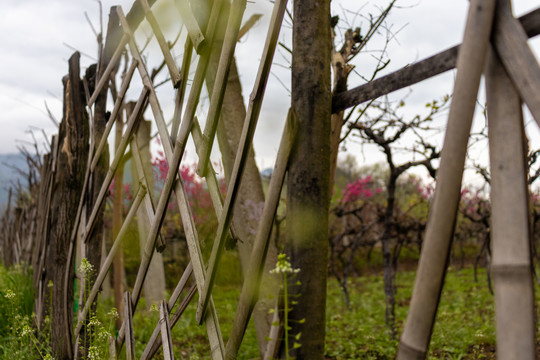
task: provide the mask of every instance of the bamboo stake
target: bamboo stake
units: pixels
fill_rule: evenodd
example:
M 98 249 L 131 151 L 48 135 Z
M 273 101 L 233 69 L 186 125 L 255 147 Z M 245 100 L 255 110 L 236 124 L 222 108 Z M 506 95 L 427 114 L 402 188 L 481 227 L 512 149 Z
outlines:
M 232 210 L 234 205 L 240 182 L 241 175 L 245 166 L 246 161 L 257 123 L 272 62 L 287 1 L 285 0 L 279 0 L 275 2 L 269 28 L 263 53 L 257 76 L 251 96 L 235 160 L 223 209 L 220 215 L 217 232 L 215 238 L 209 263 L 209 267 L 208 271 L 209 275 L 202 291 L 199 290 L 199 303 L 197 311 L 197 321 L 201 323 L 207 306 L 214 282 L 218 264 L 224 247 L 225 239 L 232 217 Z M 234 4 L 230 9 L 234 11 Z
M 186 0 L 176 0 L 175 3 L 179 13 L 185 25 L 189 35 L 191 41 L 194 45 L 197 53 L 201 55 L 201 52 L 205 51 L 207 46 L 211 45 L 213 43 L 210 41 L 206 41 L 197 21 L 194 16 L 191 10 L 189 5 Z
M 170 135 L 172 142 L 175 142 L 177 137 L 178 131 L 181 121 L 181 115 L 187 84 L 193 49 L 192 43 L 190 39 L 187 39 L 184 47 L 184 51 L 182 63 L 181 68 L 181 83 L 177 91 L 175 105 L 175 110 L 173 116 L 173 121 Z
M 184 272 L 175 289 L 168 302 L 168 310 L 171 311 L 176 303 L 186 285 L 188 280 L 194 271 L 190 262 Z M 152 335 L 148 341 L 144 351 L 141 356 L 140 360 L 150 359 L 153 355 L 151 352 L 155 345 L 158 342 L 160 330 L 159 324 L 158 326 L 156 326 Z M 172 326 L 174 328 L 174 322 Z
M 409 311 L 398 350 L 397 358 L 401 360 L 410 359 L 423 359 L 426 355 L 443 283 L 455 222 L 467 145 L 475 106 L 477 93 L 490 36 L 495 5 L 494 0 L 490 1 L 473 0 L 470 4 L 463 43 L 458 56 L 456 83 L 444 143 L 440 166 L 437 175 L 437 185 L 426 231 Z
M 213 145 L 217 128 L 217 122 L 219 118 L 225 92 L 230 66 L 232 62 L 240 28 L 247 1 L 245 0 L 233 0 L 230 10 L 223 43 L 213 88 L 203 136 L 204 141 L 204 145 L 201 150 L 202 156 L 199 157 L 197 172 L 199 176 L 204 177 L 207 170 L 210 155 Z
M 149 185 L 153 179 L 148 179 L 144 167 L 141 156 L 140 149 L 137 136 L 133 136 L 130 146 L 132 151 L 133 156 L 133 160 L 135 165 L 136 170 L 140 177 L 140 182 L 149 190 L 145 199 L 145 206 L 149 222 L 151 223 L 154 219 L 155 215 L 155 203 L 152 195 L 150 191 L 151 187 Z M 164 250 L 166 245 L 160 233 L 158 236 L 156 248 L 159 253 Z
M 129 226 L 134 218 L 141 203 L 147 192 L 147 187 L 141 184 L 135 199 L 117 236 L 101 268 L 89 295 L 87 297 L 83 310 L 79 313 L 77 325 L 74 334 L 74 338 L 77 338 L 82 328 L 84 322 L 92 304 L 97 296 L 98 292 L 99 292 L 107 274 L 110 269 L 114 257 L 124 237 L 129 230 Z
M 495 48 L 504 66 L 514 83 L 518 92 L 540 127 L 540 98 L 538 95 L 540 92 L 540 67 L 536 58 L 527 43 L 527 35 L 517 19 L 512 16 L 512 8 L 510 0 L 497 0 L 497 8 L 495 13 L 493 37 Z
M 87 106 L 90 107 L 94 104 L 102 89 L 110 80 L 110 75 L 112 71 L 116 66 L 118 60 L 123 51 L 125 46 L 130 38 L 128 34 L 124 34 L 121 39 L 108 64 L 106 68 L 98 82 L 91 97 L 88 101 Z
M 276 211 L 279 203 L 288 163 L 290 153 L 294 143 L 297 127 L 294 111 L 290 109 L 282 137 L 270 183 L 267 198 L 264 205 L 263 211 L 254 242 L 250 258 L 247 274 L 243 284 L 231 333 L 226 346 L 226 359 L 236 359 L 246 329 L 252 312 L 258 299 L 258 295 L 272 228 Z
M 147 20 L 151 27 L 162 52 L 166 64 L 173 84 L 173 87 L 176 88 L 180 85 L 181 77 L 173 58 L 169 49 L 169 47 L 155 17 L 147 1 L 148 0 L 139 0 L 145 13 Z
M 86 243 L 90 235 L 95 224 L 98 212 L 104 202 L 106 194 L 113 178 L 114 174 L 120 163 L 129 141 L 141 117 L 147 97 L 149 92 L 148 88 L 144 87 L 139 98 L 132 114 L 129 119 L 123 136 L 120 143 L 117 147 L 113 161 L 109 168 L 93 208 L 85 230 L 83 234 L 83 243 Z
M 271 360 L 276 359 L 279 355 L 279 346 L 281 343 L 281 338 L 283 335 L 283 325 L 280 320 L 279 313 L 280 306 L 275 306 L 274 312 L 271 326 L 269 336 L 268 334 L 269 339 L 264 356 L 263 355 L 263 360 Z M 280 301 L 276 301 L 276 305 L 280 303 Z
M 91 166 L 92 173 L 95 169 L 95 168 L 103 150 L 107 144 L 107 140 L 110 133 L 120 110 L 123 106 L 125 95 L 128 89 L 135 70 L 139 61 L 135 60 L 134 59 L 128 70 L 125 77 L 122 82 L 121 88 L 119 92 L 112 111 L 100 142 L 92 157 Z M 91 146 L 92 152 L 94 150 Z
M 189 203 L 181 177 L 175 179 L 187 137 L 189 133 L 202 86 L 208 61 L 203 56 L 199 64 L 188 100 L 183 123 L 174 148 L 174 153 L 171 153 L 172 149 L 169 136 L 163 136 L 165 145 L 168 141 L 170 146 L 164 146 L 165 152 L 169 162 L 169 172 L 156 209 L 156 215 L 148 236 L 144 253 L 135 284 L 134 292 L 133 307 L 136 308 L 141 289 L 142 282 L 146 275 L 158 232 L 162 223 L 168 201 L 172 192 L 173 184 L 175 187 L 175 191 L 182 219 L 196 279 L 198 284 L 204 284 L 205 271 Z M 224 347 L 216 311 L 211 302 L 211 315 L 206 323 L 211 349 L 212 359 L 223 359 Z M 167 135 L 167 130 L 155 94 L 151 93 L 150 102 L 160 134 Z M 212 9 L 208 30 L 209 34 L 213 33 L 221 7 L 221 1 L 216 1 Z M 130 29 L 120 7 L 117 11 L 124 30 Z M 123 344 L 125 334 L 123 326 L 119 332 L 117 343 L 118 348 Z M 130 42 L 130 48 L 133 54 L 137 54 L 134 42 Z M 145 70 L 144 64 L 138 70 Z
M 109 359 L 112 360 L 116 360 L 117 358 L 116 350 L 115 341 L 114 337 L 110 336 L 109 336 L 108 340 L 109 354 Z
M 169 312 L 167 303 L 164 299 L 160 306 L 160 315 L 161 333 L 161 337 L 163 345 L 163 356 L 165 360 L 174 360 L 174 355 L 172 347 L 172 342 L 170 330 L 169 317 Z
M 173 148 L 171 142 L 184 139 L 181 143 L 185 146 L 187 137 L 189 134 L 189 123 L 183 125 L 182 136 L 178 138 L 177 134 L 179 122 L 183 97 L 177 97 L 172 133 L 172 137 L 168 134 L 167 128 L 159 102 L 146 68 L 135 43 L 130 40 L 130 48 L 133 58 L 139 60 L 139 71 L 144 84 L 151 88 L 149 100 L 159 133 L 161 137 L 166 159 L 170 165 L 173 154 Z M 203 143 L 195 113 L 207 68 L 209 59 L 209 53 L 201 57 L 197 69 L 186 108 L 183 118 L 191 119 L 192 126 L 191 130 L 198 154 Z M 208 188 L 216 214 L 219 218 L 223 202 L 222 197 L 212 165 L 208 164 L 210 178 L 207 178 Z M 209 41 L 213 39 L 214 33 L 216 26 L 218 9 L 211 14 L 207 37 Z M 118 11 L 121 23 L 125 31 L 133 36 L 132 32 L 119 7 Z M 185 68 L 184 74 L 186 80 L 189 69 Z M 235 239 L 234 229 L 230 229 L 231 235 Z M 218 1 L 216 5 L 221 4 Z M 185 87 L 184 83 L 181 87 Z
M 196 284 L 193 284 L 186 295 L 182 301 L 179 305 L 171 320 L 171 329 L 173 329 L 198 290 Z M 156 326 L 157 332 L 154 329 L 155 338 L 153 334 L 150 340 L 147 344 L 146 348 L 141 359 L 150 359 L 156 354 L 158 350 L 161 345 L 162 340 L 159 336 L 159 327 Z
M 126 344 L 126 360 L 136 360 L 135 353 L 135 344 L 133 328 L 132 315 L 133 311 L 132 310 L 132 306 L 131 295 L 129 292 L 125 292 L 124 299 L 124 323 L 127 330 L 126 330 L 128 334 Z
M 491 269 L 495 285 L 496 322 L 497 326 L 497 358 L 502 360 L 509 359 L 535 360 L 535 303 L 531 263 L 528 200 L 526 156 L 526 141 L 521 110 L 521 99 L 494 51 L 491 50 L 486 71 L 486 87 L 488 106 L 488 131 L 490 150 L 492 225 L 492 264 Z

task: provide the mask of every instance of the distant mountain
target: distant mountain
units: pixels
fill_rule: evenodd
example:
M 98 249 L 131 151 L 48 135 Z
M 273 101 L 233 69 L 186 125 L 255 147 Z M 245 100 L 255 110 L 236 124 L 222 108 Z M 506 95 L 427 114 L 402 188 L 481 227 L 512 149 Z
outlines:
M 22 173 L 27 171 L 28 168 L 25 157 L 19 153 L 9 153 L 7 154 L 0 154 L 0 209 L 3 209 L 6 205 L 8 201 L 9 188 L 13 187 L 19 180 L 23 186 L 26 185 L 26 180 Z

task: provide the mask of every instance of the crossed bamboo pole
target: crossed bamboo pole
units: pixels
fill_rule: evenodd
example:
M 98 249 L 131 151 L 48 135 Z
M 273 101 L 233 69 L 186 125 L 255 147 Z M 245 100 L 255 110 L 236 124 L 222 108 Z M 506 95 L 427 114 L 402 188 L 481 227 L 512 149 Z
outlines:
M 480 1 L 472 0 L 470 5 L 463 43 L 460 48 L 457 63 L 457 76 L 440 165 L 437 175 L 437 184 L 418 268 L 411 304 L 398 350 L 397 359 L 424 359 L 427 353 L 446 270 L 455 223 L 467 146 L 481 73 L 485 71 L 488 106 L 488 123 L 492 180 L 493 274 L 496 292 L 497 352 L 499 359 L 535 359 L 534 300 L 529 242 L 529 231 L 526 178 L 525 137 L 521 114 L 520 94 L 538 123 L 540 115 L 537 111 L 540 91 L 540 68 L 526 43 L 527 37 L 511 13 L 511 3 L 507 0 Z M 496 51 L 491 51 L 487 67 L 485 63 L 492 39 Z M 506 70 L 513 81 L 513 85 L 506 74 Z

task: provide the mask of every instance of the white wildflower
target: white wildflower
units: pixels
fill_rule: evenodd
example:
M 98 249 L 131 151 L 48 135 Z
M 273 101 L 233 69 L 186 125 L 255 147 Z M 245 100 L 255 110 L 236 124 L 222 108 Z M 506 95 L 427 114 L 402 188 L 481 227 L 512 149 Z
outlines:
M 278 254 L 278 258 L 277 260 L 276 267 L 270 271 L 270 273 L 275 274 L 293 274 L 297 273 L 301 270 L 299 269 L 293 269 L 286 254 Z
M 106 314 L 114 320 L 117 320 L 119 317 L 119 315 L 116 308 L 113 307 L 113 308 Z
M 81 264 L 79 268 L 80 273 L 84 275 L 90 273 L 93 269 L 93 265 L 85 258 L 84 257 L 81 261 Z
M 28 335 L 32 334 L 32 330 L 30 326 L 29 325 L 25 325 L 22 329 L 21 336 L 24 337 L 28 336 Z
M 5 297 L 6 298 L 11 300 L 12 299 L 17 295 L 10 289 L 9 288 L 6 292 Z

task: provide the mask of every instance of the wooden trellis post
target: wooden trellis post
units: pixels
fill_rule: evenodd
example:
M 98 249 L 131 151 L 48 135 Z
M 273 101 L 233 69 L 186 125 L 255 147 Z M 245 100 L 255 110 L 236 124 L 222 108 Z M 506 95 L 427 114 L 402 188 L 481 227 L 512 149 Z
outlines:
M 491 50 L 486 71 L 486 84 L 488 107 L 488 122 L 490 153 L 492 223 L 492 262 L 491 269 L 495 287 L 496 322 L 497 330 L 497 359 L 535 359 L 535 304 L 531 258 L 529 214 L 527 180 L 526 141 L 521 112 L 521 100 L 513 85 L 499 61 L 495 52 Z

